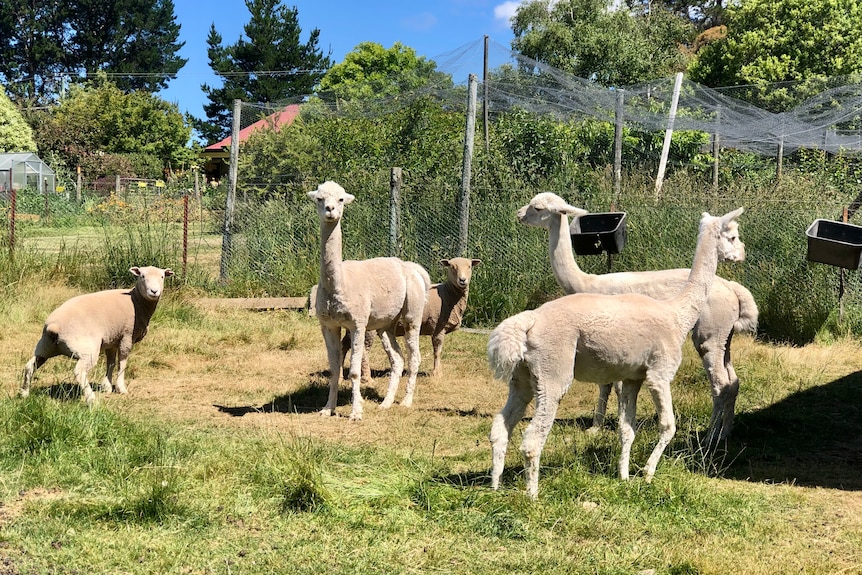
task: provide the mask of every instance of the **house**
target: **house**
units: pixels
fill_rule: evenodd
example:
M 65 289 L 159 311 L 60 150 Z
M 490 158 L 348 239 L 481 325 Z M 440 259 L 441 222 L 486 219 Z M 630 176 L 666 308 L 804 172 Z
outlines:
M 208 182 L 219 181 L 228 175 L 229 167 L 230 150 L 232 139 L 230 135 L 224 139 L 205 148 L 201 153 L 201 157 L 204 161 L 204 173 Z M 281 127 L 290 125 L 299 113 L 300 104 L 290 104 L 284 108 L 244 128 L 239 131 L 239 143 L 246 141 L 250 135 L 258 129 L 265 128 L 279 129 Z

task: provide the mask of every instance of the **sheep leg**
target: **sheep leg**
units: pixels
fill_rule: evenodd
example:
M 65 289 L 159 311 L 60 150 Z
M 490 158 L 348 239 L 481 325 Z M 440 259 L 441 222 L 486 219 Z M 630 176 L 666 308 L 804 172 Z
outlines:
M 404 360 L 394 332 L 394 328 L 378 331 L 382 345 L 388 357 L 391 366 L 389 383 L 387 389 L 384 399 L 380 406 L 381 409 L 385 409 L 390 408 L 393 404 L 403 370 L 404 364 Z
M 650 482 L 654 476 L 657 465 L 665 449 L 675 434 L 676 429 L 675 418 L 672 407 L 672 401 L 670 385 L 670 380 L 648 380 L 647 385 L 654 402 L 658 416 L 659 432 L 659 440 L 647 461 L 643 471 L 645 481 Z
M 441 359 L 442 355 L 442 351 L 445 333 L 444 331 L 440 331 L 432 336 L 432 344 L 434 357 L 432 377 L 438 377 L 442 376 L 442 364 Z
M 40 367 L 47 361 L 47 357 L 45 357 L 34 355 L 25 366 L 23 374 L 23 378 L 22 385 L 17 394 L 21 397 L 28 397 L 30 392 L 31 381 L 36 370 Z
M 537 500 L 538 494 L 538 482 L 540 462 L 540 457 L 554 422 L 556 413 L 562 396 L 571 381 L 571 376 L 568 381 L 561 387 L 553 385 L 542 385 L 541 381 L 537 383 L 543 387 L 543 392 L 536 392 L 536 409 L 531 422 L 527 427 L 523 435 L 521 450 L 525 463 L 527 497 Z
M 74 371 L 76 378 L 83 395 L 84 399 L 88 405 L 93 405 L 95 401 L 95 395 L 88 381 L 88 373 L 95 363 L 93 354 L 82 354 L 76 364 Z
M 332 416 L 336 415 L 336 410 L 338 389 L 341 377 L 342 358 L 340 345 L 341 335 L 341 331 L 340 327 L 333 327 L 321 326 L 322 333 L 325 341 L 330 374 L 328 399 L 326 404 L 319 415 Z
M 509 384 L 509 392 L 506 404 L 494 418 L 489 436 L 492 450 L 491 488 L 495 490 L 499 488 L 500 479 L 504 469 L 506 452 L 512 431 L 517 423 L 522 419 L 533 396 L 533 392 L 528 369 L 523 366 L 518 366 L 515 371 Z
M 127 362 L 129 356 L 130 350 L 125 350 L 121 348 L 118 353 L 119 361 L 116 384 L 116 391 L 120 394 L 127 394 L 127 389 L 125 385 L 124 380 Z
M 629 477 L 630 454 L 635 435 L 637 397 L 643 381 L 626 380 L 622 384 L 618 399 L 619 432 L 621 444 L 621 452 L 618 465 L 620 478 L 626 481 Z
M 101 391 L 105 393 L 111 393 L 113 389 L 111 381 L 113 376 L 113 372 L 116 366 L 117 350 L 113 349 L 105 349 L 106 363 L 106 373 L 100 384 Z
M 408 371 L 408 378 L 405 395 L 401 401 L 401 405 L 408 408 L 412 405 L 417 379 L 420 361 L 419 338 L 421 326 L 417 323 L 413 323 L 405 331 L 405 339 L 407 355 Z

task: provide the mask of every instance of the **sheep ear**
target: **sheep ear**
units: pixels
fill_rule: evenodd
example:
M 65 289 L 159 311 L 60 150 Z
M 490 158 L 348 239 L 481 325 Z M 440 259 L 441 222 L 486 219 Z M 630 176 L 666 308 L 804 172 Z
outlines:
M 448 259 L 441 259 L 439 262 L 442 267 L 449 267 L 450 264 Z
M 479 259 L 472 259 L 471 261 L 471 265 L 474 267 L 478 266 L 481 262 L 481 260 Z
M 139 267 L 131 267 L 129 270 L 134 276 L 139 277 L 141 276 L 141 272 Z
M 174 272 L 169 268 L 168 268 L 164 270 L 164 273 L 165 277 L 169 277 L 174 275 Z

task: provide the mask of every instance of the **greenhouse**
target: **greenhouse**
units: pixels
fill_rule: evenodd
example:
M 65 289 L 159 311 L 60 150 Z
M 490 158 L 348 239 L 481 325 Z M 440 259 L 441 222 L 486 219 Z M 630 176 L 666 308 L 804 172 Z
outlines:
M 5 194 L 12 190 L 20 190 L 24 188 L 32 188 L 42 192 L 55 190 L 56 181 L 55 172 L 33 152 L 22 152 L 20 153 L 0 153 L 0 194 Z

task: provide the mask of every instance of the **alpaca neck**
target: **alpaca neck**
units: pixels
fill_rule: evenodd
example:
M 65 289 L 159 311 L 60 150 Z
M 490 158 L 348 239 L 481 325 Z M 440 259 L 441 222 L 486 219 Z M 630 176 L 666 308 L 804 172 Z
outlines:
M 692 265 L 688 278 L 683 289 L 676 297 L 672 298 L 678 311 L 681 325 L 685 326 L 686 332 L 693 327 L 699 316 L 700 310 L 708 299 L 710 289 L 713 284 L 718 262 L 717 246 L 718 242 L 718 235 L 712 226 L 706 226 L 700 232 Z
M 320 284 L 327 292 L 332 293 L 339 291 L 342 285 L 342 234 L 340 221 L 333 223 L 321 222 L 321 253 L 320 276 Z
M 582 271 L 575 261 L 569 229 L 568 218 L 565 214 L 560 214 L 559 217 L 553 219 L 553 223 L 549 229 L 549 252 L 552 269 L 558 283 L 567 294 L 579 293 L 589 291 L 586 284 L 590 276 Z

